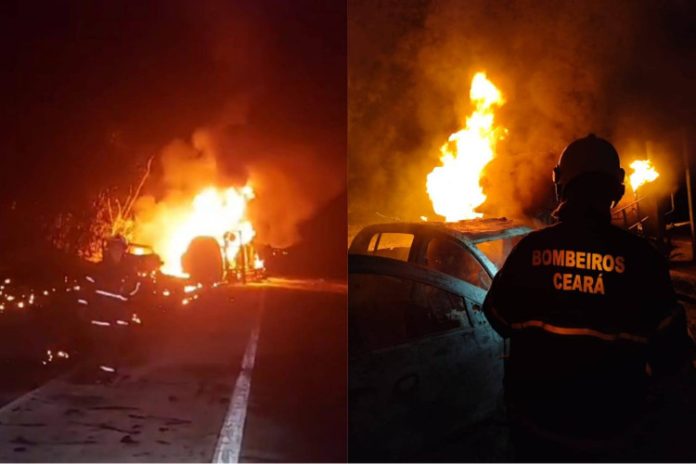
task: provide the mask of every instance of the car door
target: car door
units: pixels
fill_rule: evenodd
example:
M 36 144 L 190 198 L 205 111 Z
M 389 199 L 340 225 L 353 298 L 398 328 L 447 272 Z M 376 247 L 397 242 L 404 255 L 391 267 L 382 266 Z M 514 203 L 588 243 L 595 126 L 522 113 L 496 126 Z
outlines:
M 481 327 L 481 319 L 473 312 L 475 303 L 480 304 L 485 292 L 439 269 L 430 269 L 420 263 L 398 261 L 383 256 L 351 255 L 349 259 L 350 266 L 349 307 L 350 347 L 349 398 L 351 405 L 349 436 L 354 454 L 350 459 L 394 459 L 417 455 L 440 440 L 456 426 L 470 424 L 484 416 L 502 382 L 499 353 L 493 356 L 495 342 L 501 342 L 486 324 Z
M 352 460 L 367 457 L 374 459 L 387 459 L 391 450 L 402 448 L 401 442 L 409 443 L 408 415 L 418 390 L 419 368 L 416 353 L 408 342 L 407 317 L 413 281 L 392 270 L 410 267 L 408 263 L 415 238 L 414 234 L 384 231 L 379 231 L 370 237 L 365 237 L 364 246 L 359 249 L 360 254 L 350 255 L 351 271 L 349 282 L 349 351 L 350 355 L 349 390 L 351 409 L 349 432 L 351 443 Z M 386 265 L 389 270 L 385 272 L 380 266 Z M 364 450 L 365 454 L 361 456 L 360 450 Z
M 432 332 L 418 342 L 420 362 L 427 370 L 422 387 L 425 393 L 424 400 L 426 407 L 430 412 L 428 429 L 444 436 L 455 434 L 461 429 L 493 413 L 499 405 L 502 396 L 503 354 L 504 342 L 490 326 L 481 309 L 487 291 L 491 282 L 490 275 L 470 251 L 465 244 L 445 235 L 435 235 L 422 242 L 418 264 L 433 272 L 447 275 L 457 286 L 442 286 L 440 292 L 455 289 L 461 300 L 461 308 L 453 308 L 445 299 L 423 284 L 416 284 L 412 297 L 435 311 L 453 311 L 467 318 L 457 330 Z

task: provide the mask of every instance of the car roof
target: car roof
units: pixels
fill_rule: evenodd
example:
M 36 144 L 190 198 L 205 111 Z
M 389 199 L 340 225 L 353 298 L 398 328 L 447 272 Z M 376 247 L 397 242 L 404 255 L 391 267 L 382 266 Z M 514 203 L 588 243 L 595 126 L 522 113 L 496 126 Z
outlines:
M 358 236 L 366 234 L 372 235 L 379 232 L 385 232 L 422 234 L 441 233 L 452 236 L 460 240 L 477 243 L 528 234 L 533 229 L 513 220 L 502 217 L 503 218 L 486 218 L 467 220 L 455 222 L 398 222 L 375 224 L 364 227 L 358 234 Z

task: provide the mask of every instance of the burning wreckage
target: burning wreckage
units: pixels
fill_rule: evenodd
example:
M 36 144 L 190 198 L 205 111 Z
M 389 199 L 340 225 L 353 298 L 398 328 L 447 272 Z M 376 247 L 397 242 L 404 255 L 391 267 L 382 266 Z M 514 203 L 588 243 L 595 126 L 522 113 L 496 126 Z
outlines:
M 265 267 L 254 246 L 255 230 L 247 215 L 248 202 L 254 198 L 254 191 L 249 185 L 242 188 L 231 187 L 224 189 L 209 187 L 204 189 L 191 200 L 160 208 L 150 208 L 146 214 L 135 216 L 131 235 L 138 241 L 149 240 L 148 245 L 130 245 L 128 254 L 140 272 L 148 273 L 160 269 L 162 274 L 185 279 L 190 284 L 201 284 L 210 285 L 224 281 L 230 282 L 262 279 L 265 275 Z
M 113 292 L 119 299 L 127 299 L 140 291 L 141 286 L 148 288 L 146 293 L 167 297 L 178 297 L 183 305 L 198 297 L 198 290 L 222 284 L 263 279 L 265 275 L 264 261 L 259 257 L 254 246 L 255 230 L 246 216 L 247 203 L 255 196 L 250 186 L 239 189 L 232 187 L 225 189 L 210 187 L 203 190 L 190 201 L 179 203 L 175 209 L 171 207 L 156 209 L 154 213 L 144 217 L 135 216 L 132 220 L 130 239 L 150 238 L 152 242 L 147 244 L 133 243 L 121 234 L 108 238 L 103 247 L 101 267 L 114 268 L 123 281 L 133 280 L 128 290 Z M 116 253 L 123 256 L 111 263 L 109 255 L 109 243 L 121 242 L 122 250 Z
M 139 293 L 141 287 L 146 287 L 145 294 L 167 297 L 173 297 L 185 305 L 198 298 L 201 289 L 217 286 L 225 282 L 229 283 L 263 279 L 265 275 L 264 261 L 259 257 L 254 246 L 255 230 L 246 216 L 247 203 L 255 196 L 250 186 L 239 189 L 232 187 L 226 189 L 206 188 L 195 196 L 191 201 L 180 204 L 175 208 L 160 208 L 148 217 L 134 217 L 131 236 L 138 238 L 153 238 L 152 243 L 147 245 L 129 242 L 126 238 L 118 235 L 106 240 L 101 264 L 102 268 L 114 268 L 125 287 L 108 293 L 115 298 L 125 301 Z M 110 264 L 108 243 L 122 242 L 123 250 L 116 253 L 123 255 Z M 87 276 L 88 280 L 94 283 L 94 278 Z M 126 280 L 132 281 L 126 286 Z

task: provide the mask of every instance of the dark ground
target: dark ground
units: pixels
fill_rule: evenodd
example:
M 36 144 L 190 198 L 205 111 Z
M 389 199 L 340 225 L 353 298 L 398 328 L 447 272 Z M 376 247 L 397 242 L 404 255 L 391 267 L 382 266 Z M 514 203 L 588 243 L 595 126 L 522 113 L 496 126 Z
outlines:
M 346 365 L 345 286 L 323 282 L 287 281 L 271 285 L 258 284 L 250 287 L 220 288 L 189 305 L 143 319 L 133 360 L 109 382 L 100 385 L 80 377 L 68 366 L 50 371 L 57 377 L 23 396 L 7 381 L 3 381 L 5 402 L 15 395 L 14 400 L 0 409 L 0 461 L 211 461 L 252 330 L 258 325 L 259 337 L 240 455 L 241 461 L 345 461 L 346 394 L 345 379 Z M 46 381 L 49 374 L 24 384 L 25 390 Z

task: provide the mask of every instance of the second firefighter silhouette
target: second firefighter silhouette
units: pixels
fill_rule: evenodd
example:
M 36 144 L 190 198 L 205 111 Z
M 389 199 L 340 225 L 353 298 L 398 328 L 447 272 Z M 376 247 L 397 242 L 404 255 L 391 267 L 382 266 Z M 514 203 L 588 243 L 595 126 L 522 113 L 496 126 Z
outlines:
M 651 379 L 671 372 L 688 362 L 691 341 L 687 333 L 684 312 L 678 303 L 672 286 L 666 260 L 646 240 L 611 225 L 610 208 L 620 200 L 624 192 L 624 174 L 616 149 L 606 140 L 591 135 L 573 142 L 564 151 L 553 173 L 559 204 L 555 214 L 558 224 L 531 233 L 517 245 L 494 280 L 484 304 L 484 311 L 493 327 L 510 342 L 505 369 L 505 396 L 513 428 L 513 440 L 521 459 L 568 458 L 573 456 L 585 459 L 630 451 L 627 437 L 640 421 L 646 409 L 646 390 Z
M 132 355 L 133 345 L 133 329 L 140 324 L 140 320 L 134 310 L 132 300 L 139 293 L 141 285 L 131 266 L 126 262 L 127 242 L 121 235 L 106 239 L 103 248 L 103 258 L 84 279 L 79 294 L 78 305 L 81 309 L 81 316 L 87 336 L 83 348 L 89 353 L 90 361 L 87 365 L 107 374 L 116 373 L 118 368 Z

